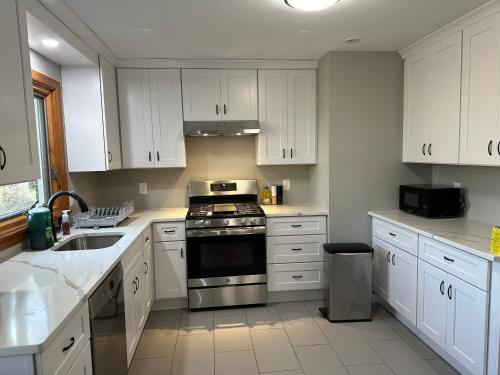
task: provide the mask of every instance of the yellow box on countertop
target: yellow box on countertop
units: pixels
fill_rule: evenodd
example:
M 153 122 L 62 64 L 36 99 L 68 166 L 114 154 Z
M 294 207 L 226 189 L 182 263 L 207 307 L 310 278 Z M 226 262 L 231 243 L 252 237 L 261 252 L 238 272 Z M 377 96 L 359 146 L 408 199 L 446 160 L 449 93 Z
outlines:
M 491 235 L 491 239 L 495 241 L 500 241 L 500 226 L 493 226 L 492 229 Z
M 492 229 L 491 237 L 490 252 L 495 254 L 499 254 L 500 256 L 500 227 L 496 226 L 493 226 Z

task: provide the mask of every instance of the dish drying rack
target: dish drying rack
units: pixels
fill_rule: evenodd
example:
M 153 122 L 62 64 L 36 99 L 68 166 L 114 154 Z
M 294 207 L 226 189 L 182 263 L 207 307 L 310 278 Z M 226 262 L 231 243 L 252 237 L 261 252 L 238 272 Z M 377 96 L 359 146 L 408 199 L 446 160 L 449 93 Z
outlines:
M 134 211 L 134 206 L 133 201 L 126 201 L 121 206 L 109 207 L 90 207 L 88 212 L 83 213 L 79 212 L 77 219 L 77 224 L 79 228 L 92 228 L 111 227 L 115 227 L 131 215 Z

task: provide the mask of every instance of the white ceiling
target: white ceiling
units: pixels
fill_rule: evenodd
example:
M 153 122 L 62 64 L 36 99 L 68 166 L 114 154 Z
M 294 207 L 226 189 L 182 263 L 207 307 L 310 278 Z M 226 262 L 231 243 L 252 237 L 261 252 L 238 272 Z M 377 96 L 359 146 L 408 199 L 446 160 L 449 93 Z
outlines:
M 287 7 L 282 0 L 64 0 L 94 31 L 119 58 L 140 58 L 229 59 L 317 59 L 330 50 L 353 50 L 390 51 L 399 50 L 487 1 L 483 0 L 343 0 L 327 10 L 316 12 L 304 12 Z M 361 43 L 354 45 L 346 45 L 343 40 L 350 37 L 361 38 Z

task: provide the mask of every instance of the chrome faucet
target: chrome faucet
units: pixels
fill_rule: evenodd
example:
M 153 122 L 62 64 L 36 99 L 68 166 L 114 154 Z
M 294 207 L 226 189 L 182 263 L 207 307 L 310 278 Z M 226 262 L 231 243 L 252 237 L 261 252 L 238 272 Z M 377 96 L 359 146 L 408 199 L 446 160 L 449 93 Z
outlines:
M 75 193 L 74 192 L 66 191 L 61 191 L 54 194 L 50 197 L 48 201 L 47 206 L 50 211 L 52 224 L 52 230 L 54 241 L 55 244 L 57 241 L 57 237 L 54 223 L 53 214 L 53 205 L 56 199 L 62 196 L 69 196 L 75 199 L 79 206 L 81 212 L 88 212 L 88 207 L 84 200 Z

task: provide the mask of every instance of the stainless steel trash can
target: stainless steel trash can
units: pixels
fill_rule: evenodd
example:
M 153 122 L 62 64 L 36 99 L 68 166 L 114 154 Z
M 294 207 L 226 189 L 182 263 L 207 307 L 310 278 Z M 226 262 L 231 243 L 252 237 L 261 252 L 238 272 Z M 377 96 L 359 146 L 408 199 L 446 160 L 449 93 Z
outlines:
M 324 289 L 324 297 L 325 307 L 320 310 L 330 322 L 353 321 L 368 321 L 372 319 L 371 315 L 372 299 L 372 265 L 373 249 L 368 245 L 361 243 L 330 243 L 323 246 L 325 252 L 324 273 L 325 286 Z

